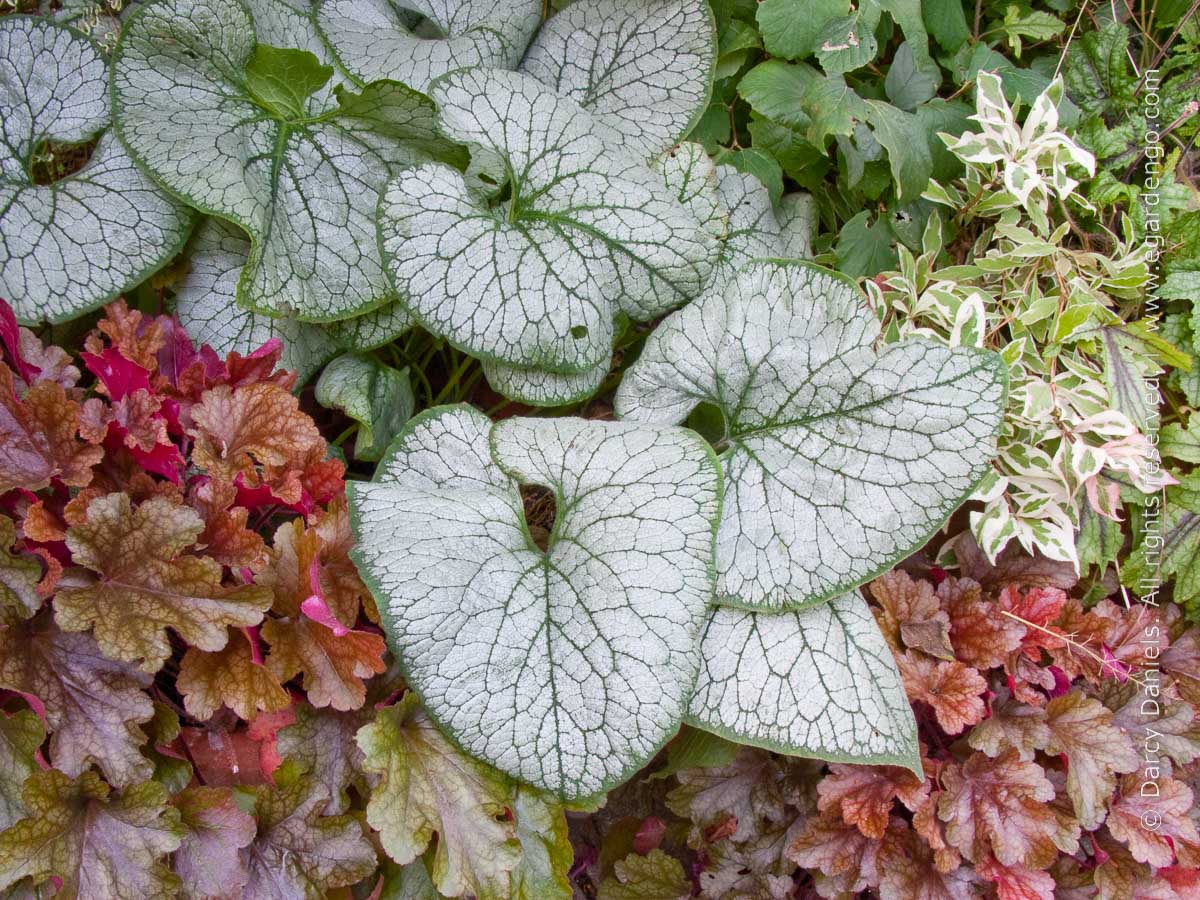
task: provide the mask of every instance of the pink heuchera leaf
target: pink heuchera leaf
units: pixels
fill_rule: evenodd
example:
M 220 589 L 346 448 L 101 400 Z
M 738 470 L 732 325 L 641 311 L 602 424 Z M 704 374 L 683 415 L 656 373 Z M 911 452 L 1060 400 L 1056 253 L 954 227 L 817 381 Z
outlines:
M 128 359 L 116 347 L 108 347 L 98 354 L 85 352 L 80 355 L 86 366 L 99 380 L 111 400 L 118 401 L 138 390 L 151 391 L 149 370 Z
M 310 619 L 327 627 L 338 637 L 348 634 L 350 630 L 333 614 L 326 602 L 320 582 L 320 557 L 314 557 L 310 562 L 308 575 L 311 593 L 301 604 L 301 612 Z
M 0 298 L 0 337 L 13 363 L 13 367 L 22 381 L 31 384 L 36 376 L 40 373 L 40 369 L 24 359 L 21 351 L 20 328 L 16 320 L 14 311 L 8 303 Z

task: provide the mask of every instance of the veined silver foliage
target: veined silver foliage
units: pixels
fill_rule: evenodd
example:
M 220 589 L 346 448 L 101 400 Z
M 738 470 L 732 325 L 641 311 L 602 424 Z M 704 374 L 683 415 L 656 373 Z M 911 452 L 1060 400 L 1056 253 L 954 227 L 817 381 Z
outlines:
M 19 319 L 30 323 L 66 320 L 98 306 L 146 278 L 178 252 L 191 226 L 191 214 L 168 197 L 138 170 L 114 136 L 106 130 L 110 122 L 107 65 L 91 40 L 65 27 L 27 16 L 0 17 L 0 294 L 11 302 Z M 48 141 L 56 145 L 85 144 L 99 134 L 99 141 L 82 169 L 47 183 L 36 183 L 35 170 Z
M 712 13 L 705 0 L 577 0 L 549 19 L 538 34 L 521 63 L 521 69 L 590 111 L 611 140 L 646 160 L 661 154 L 687 135 L 709 103 L 716 52 L 716 31 Z
M 915 727 L 893 660 L 861 596 L 844 594 L 891 566 L 925 542 L 982 479 L 994 454 L 1006 387 L 1006 371 L 998 355 L 970 348 L 949 348 L 918 340 L 875 349 L 879 327 L 851 280 L 805 263 L 762 259 L 745 265 L 729 282 L 718 282 L 692 305 L 670 316 L 651 336 L 617 392 L 616 410 L 622 418 L 666 424 L 682 421 L 701 403 L 717 407 L 724 419 L 722 463 L 724 495 L 716 552 L 716 602 L 702 642 L 703 663 L 689 711 L 690 722 L 734 738 L 781 750 L 832 759 L 859 759 L 916 766 Z
M 198 227 L 187 246 L 188 270 L 175 285 L 175 311 L 182 325 L 195 340 L 211 345 L 221 355 L 235 350 L 245 356 L 275 336 L 283 340 L 282 366 L 297 371 L 302 384 L 339 351 L 364 351 L 386 344 L 410 328 L 412 321 L 406 307 L 395 301 L 368 313 L 334 322 L 317 324 L 301 321 L 292 315 L 270 316 L 246 310 L 236 304 L 237 285 L 250 251 L 250 241 L 240 228 L 219 219 L 209 218 Z
M 477 66 L 514 69 L 541 20 L 542 0 L 519 0 L 507 3 L 479 0 L 323 0 L 317 12 L 318 24 L 336 55 L 351 76 L 364 83 L 381 79 L 396 80 L 423 91 L 433 79 L 458 68 Z
M 435 408 L 413 419 L 385 456 L 373 482 L 347 485 L 356 539 L 353 556 L 375 596 L 407 678 L 436 720 L 470 753 L 519 778 L 572 799 L 606 790 L 645 764 L 679 726 L 698 666 L 697 640 L 711 594 L 713 535 L 718 506 L 719 471 L 712 451 L 696 434 L 685 430 L 573 419 L 511 419 L 495 425 L 469 406 Z M 544 552 L 535 544 L 524 517 L 519 484 L 541 485 L 554 491 L 557 514 Z
M 394 298 L 379 261 L 375 232 L 375 203 L 384 181 L 402 168 L 453 151 L 436 133 L 433 106 L 426 97 L 396 82 L 374 82 L 357 93 L 333 81 L 334 69 L 312 51 L 324 52 L 312 21 L 277 0 L 254 0 L 255 17 L 240 0 L 159 0 L 137 9 L 125 27 L 113 58 L 115 118 L 121 137 L 136 159 L 169 188 L 197 208 L 237 224 L 249 234 L 252 250 L 239 278 L 237 297 L 242 306 L 260 312 L 322 321 L 342 319 L 380 307 Z M 277 50 L 271 39 L 289 41 Z
M 472 148 L 471 180 L 446 165 L 430 164 L 404 171 L 389 184 L 380 202 L 380 236 L 386 263 L 399 293 L 423 325 L 468 352 L 494 364 L 566 375 L 594 372 L 611 354 L 614 317 L 621 311 L 635 319 L 650 318 L 688 301 L 706 282 L 719 251 L 719 238 L 666 187 L 662 176 L 599 137 L 592 115 L 525 74 L 479 68 L 453 72 L 430 85 L 443 132 Z M 501 195 L 480 189 L 490 182 Z

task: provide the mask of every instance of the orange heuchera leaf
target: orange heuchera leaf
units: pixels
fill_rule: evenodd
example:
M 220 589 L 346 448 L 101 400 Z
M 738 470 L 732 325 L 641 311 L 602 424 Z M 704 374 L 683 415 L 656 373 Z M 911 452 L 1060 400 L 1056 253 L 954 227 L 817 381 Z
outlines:
M 1025 633 L 1022 638 L 1020 651 L 1033 661 L 1041 660 L 1041 650 L 1054 650 L 1062 647 L 1065 643 L 1060 631 L 1051 624 L 1060 617 L 1067 599 L 1066 593 L 1056 588 L 1033 588 L 1023 594 L 1014 587 L 1010 586 L 1003 589 L 997 601 L 1000 609 L 1025 624 Z
M 216 477 L 232 482 L 239 474 L 257 481 L 256 463 L 268 467 L 285 467 L 292 463 L 304 463 L 311 452 L 318 451 L 324 456 L 325 444 L 314 423 L 300 408 L 296 397 L 277 385 L 269 382 L 250 384 L 234 389 L 227 385 L 219 385 L 206 392 L 191 413 L 193 426 L 189 433 L 194 437 L 193 461 Z M 289 503 L 299 499 L 298 486 L 296 498 L 283 497 Z
M 970 900 L 979 895 L 972 885 L 972 873 L 966 867 L 957 867 L 945 872 L 939 868 L 929 846 L 900 819 L 896 818 L 891 821 L 881 852 L 879 865 L 882 875 L 879 891 L 880 900 Z
M 909 651 L 897 659 L 907 695 L 910 701 L 927 703 L 933 709 L 940 727 L 948 734 L 953 735 L 982 720 L 986 711 L 983 695 L 987 688 L 987 682 L 977 671 L 957 661 L 949 662 L 937 661 L 918 653 Z
M 147 737 L 139 726 L 153 718 L 153 704 L 145 691 L 152 679 L 128 664 L 106 658 L 90 635 L 62 633 L 47 612 L 29 622 L 0 629 L 0 686 L 24 694 L 35 707 L 41 707 L 50 732 L 50 759 L 54 766 L 71 775 L 78 775 L 94 761 L 111 784 L 122 787 L 152 775 L 154 765 L 139 752 Z
M 16 398 L 12 371 L 0 363 L 0 493 L 19 488 L 38 490 L 48 485 L 54 476 L 71 486 L 83 487 L 92 480 L 91 468 L 103 458 L 104 449 L 79 441 L 78 434 L 80 407 L 56 381 L 40 381 L 30 388 L 20 400 Z
M 43 500 L 39 499 L 27 507 L 22 524 L 22 531 L 26 539 L 37 542 L 44 543 L 60 541 L 65 539 L 66 532 L 57 516 L 46 507 Z
M 945 660 L 955 659 L 949 636 L 950 621 L 930 583 L 914 580 L 902 570 L 895 570 L 871 582 L 870 589 L 880 607 L 876 611 L 876 618 L 886 639 L 896 653 L 902 652 L 905 647 L 916 649 Z
M 196 511 L 162 498 L 149 499 L 133 510 L 127 494 L 110 494 L 93 500 L 87 508 L 87 521 L 70 529 L 67 540 L 75 561 L 98 574 L 94 584 L 61 589 L 55 601 L 56 619 L 66 631 L 82 631 L 92 627 L 101 649 L 112 658 L 137 663 L 148 673 L 158 672 L 171 650 L 166 632 L 169 627 L 192 646 L 213 652 L 226 646 L 228 626 L 256 625 L 270 604 L 270 591 L 252 584 L 229 588 L 222 585 L 222 566 L 211 558 L 185 555 L 204 527 Z
M 881 841 L 868 838 L 855 826 L 844 822 L 839 816 L 826 814 L 809 818 L 799 834 L 785 850 L 786 857 L 798 866 L 821 873 L 825 896 L 839 896 L 843 894 L 855 894 L 878 886 L 880 881 L 878 858 Z
M 232 484 L 217 480 L 210 480 L 196 488 L 191 497 L 191 504 L 204 520 L 204 528 L 197 542 L 204 546 L 205 554 L 223 565 L 235 568 L 247 568 L 254 572 L 261 570 L 269 561 L 269 552 L 261 536 L 247 527 L 249 509 L 234 505 L 238 492 Z
M 1022 761 L 1016 750 L 1007 750 L 994 760 L 981 753 L 973 753 L 964 764 L 948 764 L 942 774 L 944 792 L 939 800 L 938 815 L 946 825 L 946 838 L 970 860 L 980 861 L 990 854 L 1005 865 L 1020 864 L 1039 869 L 1053 861 L 1059 850 L 1056 841 L 1058 826 L 1054 812 L 1048 805 L 1055 797 L 1054 787 L 1036 763 Z
M 1047 872 L 1030 869 L 1019 865 L 1005 866 L 988 856 L 976 865 L 976 873 L 995 884 L 997 900 L 1055 900 L 1055 879 Z
M 1040 749 L 1051 739 L 1046 724 L 1046 712 L 1043 708 L 1018 702 L 1001 689 L 1001 693 L 996 702 L 992 703 L 991 715 L 973 728 L 967 738 L 970 746 L 992 757 L 998 756 L 1004 749 L 1015 748 L 1023 760 L 1033 760 L 1035 750 Z
M 151 372 L 157 369 L 157 352 L 165 346 L 166 339 L 162 323 L 156 318 L 145 318 L 140 311 L 129 309 L 124 300 L 120 299 L 104 308 L 105 315 L 97 324 L 97 328 L 125 358 Z M 87 352 L 98 354 L 103 352 L 104 344 L 101 338 L 93 333 L 84 341 Z
M 382 657 L 386 648 L 383 638 L 371 632 L 351 631 L 339 636 L 322 624 L 301 616 L 294 618 L 270 619 L 262 627 L 262 634 L 271 647 L 266 663 L 281 684 L 301 673 L 309 702 L 316 707 L 331 706 L 339 711 L 359 708 L 365 700 L 365 679 L 386 670 Z
M 905 769 L 887 766 L 863 766 L 832 764 L 828 775 L 818 784 L 818 809 L 823 812 L 840 812 L 843 821 L 856 826 L 867 837 L 882 838 L 886 832 L 894 799 L 898 797 L 911 810 L 916 809 L 927 791 L 926 782 Z
M 268 711 L 282 709 L 290 704 L 291 698 L 266 666 L 254 660 L 251 644 L 241 629 L 233 629 L 229 640 L 222 650 L 207 653 L 194 647 L 188 649 L 181 662 L 177 685 L 184 698 L 184 705 L 189 715 L 202 720 L 208 719 L 223 705 L 230 707 L 241 719 L 251 720 L 259 710 Z
M 1090 831 L 1099 826 L 1105 815 L 1105 806 L 1116 785 L 1116 774 L 1131 772 L 1138 767 L 1139 757 L 1129 736 L 1113 724 L 1113 713 L 1098 700 L 1084 696 L 1078 689 L 1050 700 L 1045 710 L 1047 737 L 1044 748 L 1048 754 L 1065 756 L 1067 761 L 1067 792 L 1074 804 L 1075 814 L 1081 826 Z
M 995 603 L 983 598 L 980 586 L 975 582 L 965 579 L 948 579 L 938 588 L 950 620 L 950 638 L 958 661 L 978 669 L 984 670 L 1002 665 L 1008 654 L 1019 647 L 1026 628 L 1019 623 L 1003 615 Z
M 1080 600 L 1069 596 L 1058 621 L 1058 628 L 1071 638 L 1071 642 L 1049 652 L 1054 662 L 1071 679 L 1082 677 L 1095 684 L 1112 677 L 1115 673 L 1106 669 L 1094 656 L 1100 656 L 1113 630 L 1114 622 L 1092 610 L 1085 611 Z
M 1157 868 L 1172 866 L 1179 857 L 1192 857 L 1187 860 L 1191 865 L 1200 847 L 1200 836 L 1195 822 L 1189 817 L 1193 807 L 1193 792 L 1185 783 L 1169 777 L 1145 780 L 1135 774 L 1121 778 L 1118 794 L 1112 803 L 1106 824 L 1113 837 L 1127 845 L 1132 856 L 1137 860 Z

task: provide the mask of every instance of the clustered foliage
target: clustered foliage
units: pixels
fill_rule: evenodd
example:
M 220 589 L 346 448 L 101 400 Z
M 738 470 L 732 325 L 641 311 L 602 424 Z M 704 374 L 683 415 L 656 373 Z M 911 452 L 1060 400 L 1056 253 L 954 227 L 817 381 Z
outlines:
M 1200 895 L 1200 376 L 1200 197 L 1198 190 L 1200 18 L 1185 0 L 1119 6 L 1049 0 L 516 0 L 25 0 L 0 6 L 0 290 L 0 546 L 0 891 L 4 896 L 544 900 L 795 900 L 812 897 L 1172 900 Z

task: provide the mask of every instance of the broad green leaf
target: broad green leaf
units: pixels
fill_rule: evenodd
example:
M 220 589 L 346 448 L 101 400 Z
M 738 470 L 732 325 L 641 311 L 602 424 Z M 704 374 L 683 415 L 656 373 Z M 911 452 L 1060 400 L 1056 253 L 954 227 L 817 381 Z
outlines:
M 390 342 L 412 326 L 411 316 L 403 305 L 397 301 L 362 315 L 330 323 L 319 324 L 303 322 L 291 315 L 269 316 L 245 310 L 236 304 L 237 283 L 250 251 L 250 243 L 243 232 L 235 226 L 216 218 L 206 220 L 197 230 L 188 245 L 189 270 L 175 286 L 175 311 L 186 331 L 196 341 L 208 344 L 221 355 L 235 351 L 244 355 L 252 352 L 274 337 L 283 342 L 282 367 L 297 371 L 301 385 L 339 351 L 365 351 Z
M 808 141 L 820 147 L 824 146 L 827 136 L 853 135 L 856 121 L 861 121 L 867 117 L 869 109 L 865 103 L 840 75 L 828 75 L 823 78 L 814 79 L 804 92 L 804 110 L 810 119 L 807 134 Z
M 321 60 L 323 51 L 311 20 L 292 12 L 308 34 L 254 19 L 239 0 L 158 0 L 135 9 L 124 28 L 113 59 L 114 116 L 119 133 L 135 159 L 173 192 L 197 208 L 238 225 L 249 235 L 252 250 L 238 280 L 237 303 L 255 312 L 326 321 L 368 312 L 394 299 L 379 260 L 375 232 L 375 203 L 385 180 L 403 168 L 452 152 L 436 134 L 430 99 L 397 82 L 373 82 L 357 94 L 342 85 L 318 90 L 304 101 L 301 111 L 277 109 L 254 94 L 246 68 L 256 64 L 258 42 L 287 46 L 273 34 L 280 31 Z M 274 11 L 281 0 L 256 0 L 256 6 Z
M 846 222 L 839 233 L 835 249 L 840 271 L 855 277 L 872 276 L 878 273 L 895 267 L 897 256 L 893 243 L 894 236 L 886 221 L 881 218 L 873 221 L 870 211 L 863 210 Z
M 906 41 L 897 49 L 887 73 L 884 84 L 886 93 L 891 102 L 901 109 L 912 112 L 917 107 L 935 96 L 938 82 L 936 69 L 918 68 L 912 45 Z
M 767 60 L 752 69 L 743 76 L 738 85 L 739 93 L 757 113 L 779 123 L 794 127 L 807 127 L 811 120 L 803 108 L 805 93 L 812 81 L 820 77 L 810 66 L 784 63 L 778 60 Z
M 705 0 L 576 0 L 544 23 L 521 63 L 520 69 L 591 112 L 608 138 L 645 161 L 667 150 L 691 131 L 709 104 L 716 53 L 716 35 L 712 12 Z
M 712 613 L 701 643 L 702 665 L 687 717 L 690 723 L 733 740 L 782 752 L 835 761 L 900 765 L 920 773 L 915 720 L 892 655 L 866 603 L 855 593 L 800 612 L 760 613 L 718 607 Z
M 817 33 L 815 54 L 826 74 L 839 75 L 859 69 L 871 62 L 878 52 L 878 44 L 874 31 L 879 22 L 881 12 L 878 0 L 863 0 L 856 8 L 852 5 L 850 14 L 827 20 Z
M 800 262 L 762 261 L 747 264 L 724 291 L 714 290 L 664 321 L 648 339 L 639 360 L 628 370 L 616 396 L 616 412 L 622 418 L 665 424 L 680 422 L 700 403 L 714 404 L 725 415 L 726 437 L 721 443 L 725 486 L 716 554 L 717 603 L 759 610 L 798 608 L 829 600 L 889 569 L 928 540 L 989 471 L 1005 395 L 1006 371 L 998 354 L 913 340 L 873 350 L 880 328 L 854 283 L 843 276 Z
M 913 201 L 920 197 L 928 183 L 932 167 L 929 148 L 919 121 L 913 114 L 904 112 L 882 101 L 866 100 L 868 111 L 866 118 L 872 128 L 875 139 L 886 149 L 897 197 L 906 201 Z
M 825 23 L 837 17 L 845 16 L 850 10 L 850 0 L 813 0 L 813 2 L 799 3 L 794 0 L 764 0 L 757 6 L 756 19 L 763 38 L 764 47 L 772 56 L 790 59 L 801 59 L 811 56 L 820 46 L 817 39 Z
M 599 900 L 687 900 L 692 894 L 692 886 L 680 862 L 659 849 L 655 849 L 645 856 L 633 852 L 615 863 L 613 875 L 601 882 L 598 895 Z
M 778 203 L 782 197 L 783 187 L 783 174 L 779 163 L 770 154 L 756 148 L 743 148 L 735 150 L 724 149 L 716 156 L 716 162 L 752 176 L 766 187 L 771 204 Z
M 512 872 L 510 896 L 513 900 L 571 900 L 573 895 L 571 882 L 567 876 L 574 860 L 574 853 L 563 808 L 545 795 L 521 784 L 516 790 L 513 814 L 522 851 L 520 865 Z
M 169 198 L 139 170 L 109 130 L 108 69 L 104 58 L 91 41 L 74 31 L 39 18 L 11 15 L 0 18 L 0 55 L 5 72 L 0 81 L 0 295 L 11 303 L 19 320 L 30 323 L 65 321 L 99 306 L 145 279 L 178 253 L 192 225 L 191 213 Z M 61 176 L 41 161 L 49 154 L 68 160 L 82 153 L 86 161 L 80 170 Z M 91 141 L 97 141 L 88 159 L 86 149 Z
M 358 732 L 358 744 L 364 756 L 364 770 L 381 776 L 367 803 L 367 820 L 379 833 L 384 849 L 395 862 L 405 866 L 423 854 L 437 835 L 430 873 L 438 891 L 451 896 L 472 895 L 482 900 L 497 900 L 508 896 L 509 873 L 517 867 L 521 854 L 513 822 L 504 818 L 513 786 L 503 774 L 460 753 L 435 726 L 411 691 L 398 704 L 380 710 L 375 719 Z
M 19 553 L 13 553 L 11 549 L 16 540 L 16 526 L 13 520 L 0 514 L 0 626 L 28 619 L 35 614 L 42 605 L 43 599 L 37 592 L 37 587 L 42 575 L 41 563 L 34 557 Z
M 245 65 L 246 85 L 254 99 L 265 105 L 281 119 L 293 120 L 303 116 L 310 97 L 326 85 L 333 76 L 333 67 L 322 64 L 315 55 L 305 50 L 278 48 L 259 42 Z
M 962 0 L 924 0 L 921 8 L 923 21 L 928 31 L 942 49 L 952 53 L 960 48 L 971 37 L 966 21 Z
M 45 740 L 46 732 L 40 718 L 30 710 L 22 710 L 12 714 L 0 713 L 0 831 L 6 829 L 28 814 L 29 810 L 21 798 L 21 789 L 27 778 L 38 768 L 35 755 Z
M 666 763 L 647 777 L 651 780 L 667 778 L 685 769 L 704 768 L 713 768 L 728 765 L 738 752 L 738 745 L 708 731 L 685 725 L 666 747 Z
M 363 83 L 389 78 L 423 91 L 433 79 L 455 69 L 474 66 L 515 69 L 540 22 L 542 4 L 536 0 L 497 3 L 486 0 L 324 0 L 319 4 L 317 23 L 340 62 L 351 75 Z
M 166 854 L 178 848 L 183 831 L 176 811 L 167 806 L 167 792 L 159 783 L 148 781 L 114 795 L 96 772 L 88 770 L 73 781 L 57 769 L 36 772 L 25 784 L 21 798 L 31 814 L 0 834 L 0 890 L 28 877 L 34 885 L 46 884 L 53 877 L 62 881 L 54 896 L 65 898 L 137 897 L 141 900 L 174 900 L 181 882 L 166 866 Z
M 1064 69 L 1064 81 L 1068 95 L 1085 113 L 1114 116 L 1129 112 L 1136 102 L 1135 93 L 1137 78 L 1130 73 L 1127 52 L 1130 33 L 1123 23 L 1110 22 L 1098 31 L 1089 31 L 1078 36 L 1070 45 Z
M 510 774 L 570 800 L 601 793 L 645 764 L 678 727 L 696 668 L 695 642 L 711 595 L 712 532 L 717 512 L 717 468 L 709 448 L 691 431 L 572 419 L 514 419 L 495 425 L 470 407 L 442 407 L 417 415 L 383 458 L 373 482 L 347 485 L 357 543 L 351 553 L 374 595 L 407 680 L 421 695 L 430 713 L 467 752 Z M 554 492 L 556 513 L 545 552 L 534 542 L 524 516 L 519 484 L 543 485 Z
M 1195 464 L 1200 463 L 1200 415 L 1193 413 L 1188 417 L 1186 429 L 1183 425 L 1172 423 L 1162 429 L 1160 441 L 1160 451 L 1163 456 Z
M 600 139 L 592 115 L 524 74 L 471 68 L 446 75 L 430 87 L 444 132 L 470 145 L 480 174 L 506 183 L 504 200 L 490 199 L 472 188 L 460 172 L 434 163 L 406 171 L 389 184 L 380 202 L 380 237 L 388 270 L 405 303 L 426 328 L 483 360 L 569 375 L 593 370 L 611 354 L 614 316 L 622 311 L 636 319 L 649 319 L 685 302 L 702 287 L 718 250 L 718 240 L 671 194 L 658 174 Z
M 315 394 L 317 402 L 329 408 L 338 408 L 360 424 L 354 451 L 355 459 L 378 460 L 394 437 L 415 411 L 415 401 L 407 369 L 397 370 L 363 354 L 346 354 L 335 359 L 325 367 L 317 383 Z
M 1065 23 L 1053 15 L 1040 10 L 1022 9 L 1018 4 L 1008 4 L 1004 18 L 994 29 L 1002 33 L 1018 59 L 1020 58 L 1024 39 L 1028 39 L 1036 43 L 1054 38 L 1066 28 Z

